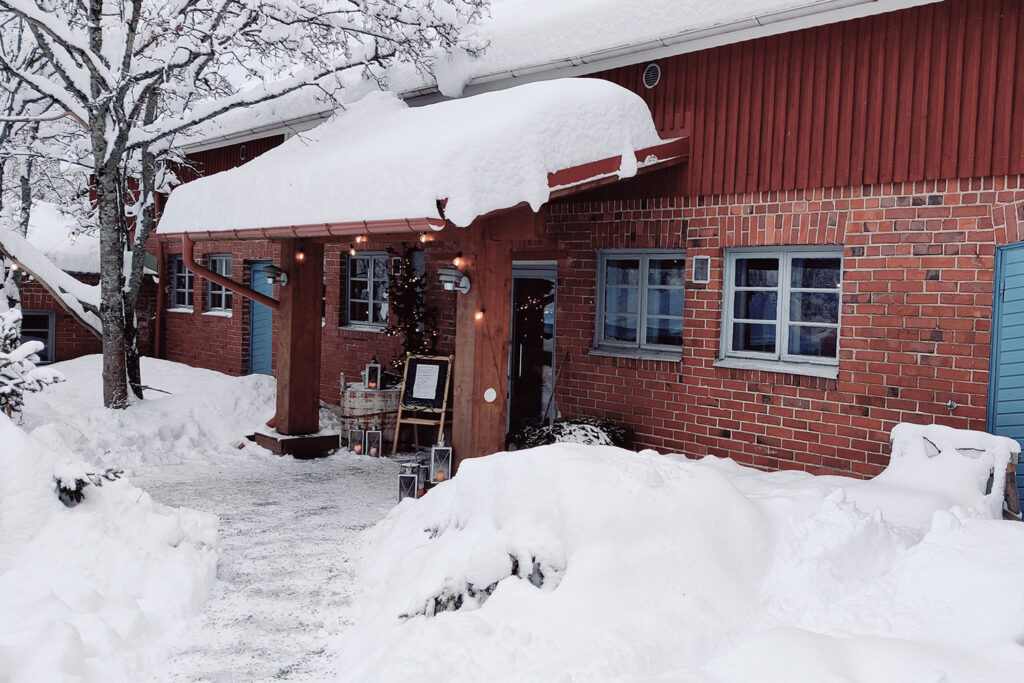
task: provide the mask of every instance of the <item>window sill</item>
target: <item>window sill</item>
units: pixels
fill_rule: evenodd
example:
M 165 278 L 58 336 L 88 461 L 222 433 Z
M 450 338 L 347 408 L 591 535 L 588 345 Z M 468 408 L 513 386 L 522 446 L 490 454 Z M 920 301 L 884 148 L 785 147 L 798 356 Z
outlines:
M 173 313 L 194 314 L 194 307 L 173 307 L 165 310 L 169 313 Z
M 644 360 L 652 360 L 674 362 L 680 362 L 682 359 L 682 352 L 663 350 L 639 349 L 621 349 L 602 347 L 589 349 L 589 355 L 594 356 L 628 358 Z
M 201 315 L 206 316 L 216 317 L 229 318 L 233 317 L 233 310 L 225 310 L 215 309 L 211 310 L 204 311 Z
M 715 361 L 713 366 L 733 369 L 752 370 L 834 379 L 838 378 L 838 365 L 825 365 L 809 363 L 800 363 L 754 359 L 724 358 Z
M 366 324 L 350 324 L 339 326 L 339 330 L 347 332 L 381 333 L 385 331 L 386 327 L 382 326 Z

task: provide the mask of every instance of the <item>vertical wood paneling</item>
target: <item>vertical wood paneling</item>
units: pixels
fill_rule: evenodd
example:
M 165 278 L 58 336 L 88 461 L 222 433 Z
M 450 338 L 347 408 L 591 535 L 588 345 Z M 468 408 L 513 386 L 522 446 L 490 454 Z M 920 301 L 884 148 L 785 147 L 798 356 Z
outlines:
M 640 83 L 644 63 L 595 75 L 634 89 L 646 99 L 658 126 L 667 131 L 679 128 L 687 112 L 692 114 L 691 158 L 678 191 L 693 194 L 763 191 L 809 187 L 1024 173 L 1024 8 L 1019 0 L 949 0 L 902 11 L 784 34 L 661 60 L 662 83 L 650 92 Z

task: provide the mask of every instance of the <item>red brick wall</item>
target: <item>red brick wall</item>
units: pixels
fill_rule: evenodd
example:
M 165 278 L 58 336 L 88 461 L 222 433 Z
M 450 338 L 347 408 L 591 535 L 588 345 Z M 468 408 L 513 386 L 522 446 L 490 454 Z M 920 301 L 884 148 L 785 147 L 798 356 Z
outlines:
M 655 200 L 561 202 L 550 207 L 549 236 L 570 251 L 559 263 L 558 356 L 569 353 L 558 387 L 557 404 L 563 415 L 599 415 L 635 429 L 637 447 L 730 457 L 755 466 L 872 475 L 888 463 L 888 431 L 900 420 L 984 430 L 985 423 L 995 245 L 1019 237 L 993 228 L 992 214 L 1004 215 L 1002 205 L 1024 200 L 1024 176 Z M 727 246 L 844 244 L 844 279 L 838 380 L 715 367 L 720 338 L 723 254 Z M 686 248 L 688 261 L 700 253 L 712 256 L 711 283 L 687 286 L 682 362 L 654 361 L 589 355 L 594 336 L 595 248 Z M 960 406 L 951 412 L 945 406 L 950 399 Z
M 100 340 L 64 311 L 57 302 L 37 281 L 23 281 L 21 289 L 21 300 L 23 309 L 50 310 L 55 311 L 55 361 L 67 360 L 90 354 L 101 353 L 102 347 Z M 156 287 L 147 275 L 137 305 L 137 313 L 139 333 L 139 347 L 143 355 L 151 355 L 154 319 Z M 89 284 L 97 284 L 99 279 L 98 275 L 88 274 L 78 274 L 76 278 Z

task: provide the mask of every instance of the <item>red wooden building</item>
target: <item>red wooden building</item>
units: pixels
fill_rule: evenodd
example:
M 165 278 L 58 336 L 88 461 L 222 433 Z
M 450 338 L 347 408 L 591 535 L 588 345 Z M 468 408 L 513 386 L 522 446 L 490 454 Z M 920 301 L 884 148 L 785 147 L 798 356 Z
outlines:
M 747 20 L 663 42 L 531 69 L 529 81 L 565 75 L 609 79 L 643 96 L 664 139 L 685 132 L 689 150 L 685 161 L 640 177 L 550 200 L 539 213 L 519 209 L 488 218 L 489 232 L 446 228 L 421 245 L 430 304 L 439 308 L 439 351 L 456 355 L 456 454 L 461 458 L 501 449 L 507 427 L 539 417 L 548 406 L 562 416 L 600 416 L 632 428 L 636 447 L 729 457 L 761 467 L 873 475 L 888 463 L 888 432 L 898 421 L 933 422 L 1021 437 L 1016 338 L 1017 247 L 1024 238 L 1024 10 L 1015 0 L 949 0 L 944 2 L 808 3 L 802 13 Z M 159 236 L 164 298 L 159 304 L 157 348 L 162 357 L 237 374 L 281 367 L 271 339 L 279 332 L 250 302 L 185 272 L 180 235 Z M 371 235 L 349 255 L 351 237 L 317 238 L 325 254 L 320 399 L 337 404 L 340 372 L 353 378 L 372 355 L 388 359 L 396 346 L 383 333 L 375 271 L 387 247 L 416 239 Z M 195 244 L 196 259 L 239 282 L 258 284 L 253 274 L 270 261 L 288 271 L 296 241 L 207 238 Z M 285 136 L 270 128 L 193 155 L 204 173 L 234 167 L 281 143 Z M 462 252 L 475 293 L 443 292 L 435 273 Z M 515 85 L 495 75 L 469 84 L 468 92 Z M 482 415 L 475 401 L 486 386 L 503 396 Z M 484 331 L 468 316 L 486 303 L 488 328 Z M 542 301 L 539 317 L 517 313 Z M 498 360 L 484 363 L 474 349 Z

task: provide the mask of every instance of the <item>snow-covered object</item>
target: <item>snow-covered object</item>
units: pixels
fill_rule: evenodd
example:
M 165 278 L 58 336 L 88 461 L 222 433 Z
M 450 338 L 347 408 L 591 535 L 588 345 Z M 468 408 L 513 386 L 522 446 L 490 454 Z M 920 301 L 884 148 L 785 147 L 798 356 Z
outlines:
M 0 590 L 0 680 L 13 683 L 45 681 L 143 681 L 148 659 L 159 653 L 166 639 L 184 627 L 184 619 L 199 610 L 216 576 L 216 519 L 213 515 L 162 506 L 124 479 L 88 488 L 83 502 L 70 510 L 59 502 L 55 490 L 55 477 L 68 481 L 84 477 L 89 468 L 82 459 L 32 439 L 0 412 Z
M 494 681 L 906 681 L 910 680 L 1017 681 L 1024 659 L 1018 640 L 1024 631 L 1024 586 L 1018 571 L 1024 564 L 1024 524 L 1002 521 L 986 505 L 969 511 L 954 504 L 948 511 L 921 497 L 905 498 L 900 490 L 876 490 L 871 506 L 848 500 L 845 493 L 865 484 L 841 477 L 817 477 L 801 472 L 763 472 L 711 457 L 698 461 L 646 451 L 636 454 L 615 448 L 560 444 L 464 461 L 458 475 L 418 500 L 407 499 L 366 536 L 367 549 L 358 574 L 363 591 L 348 618 L 357 625 L 334 642 L 338 661 L 346 662 L 343 680 Z M 920 526 L 895 525 L 889 518 L 927 520 Z M 947 485 L 936 472 L 932 484 Z
M 592 79 L 569 79 L 529 84 L 499 92 L 411 108 L 391 94 L 371 93 L 331 121 L 292 139 L 243 166 L 179 186 L 171 195 L 157 229 L 162 233 L 224 230 L 383 219 L 440 218 L 437 202 L 446 198 L 445 217 L 458 226 L 467 226 L 479 215 L 527 202 L 536 210 L 549 198 L 548 173 L 621 154 L 627 161 L 619 174 L 629 176 L 636 172 L 634 151 L 662 143 L 647 107 L 641 97 L 613 83 Z

